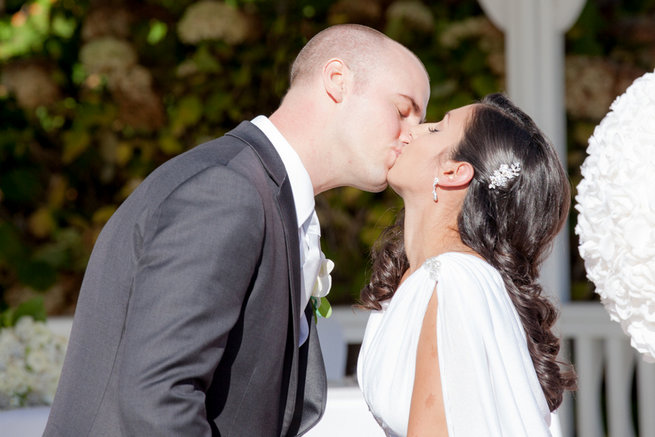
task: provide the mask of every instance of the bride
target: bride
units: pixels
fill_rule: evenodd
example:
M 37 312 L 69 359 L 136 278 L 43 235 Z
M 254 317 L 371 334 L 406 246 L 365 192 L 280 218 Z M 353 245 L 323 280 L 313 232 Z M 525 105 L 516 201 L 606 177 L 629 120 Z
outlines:
M 389 185 L 403 198 L 405 209 L 396 226 L 385 231 L 373 257 L 372 281 L 361 292 L 362 306 L 376 311 L 370 316 L 358 362 L 358 381 L 372 413 L 389 436 L 548 436 L 552 412 L 561 404 L 563 391 L 575 389 L 575 376 L 570 366 L 558 363 L 559 339 L 551 331 L 557 315 L 537 281 L 540 265 L 552 241 L 565 222 L 570 202 L 569 183 L 555 151 L 532 120 L 501 94 L 494 94 L 477 103 L 450 111 L 440 122 L 418 125 L 412 132 L 412 138 L 388 174 Z

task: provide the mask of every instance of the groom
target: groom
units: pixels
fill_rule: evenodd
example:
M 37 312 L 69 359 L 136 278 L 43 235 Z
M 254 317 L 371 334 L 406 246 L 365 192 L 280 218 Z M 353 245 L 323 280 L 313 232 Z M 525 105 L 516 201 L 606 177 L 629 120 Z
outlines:
M 44 436 L 282 436 L 302 434 L 318 422 L 325 407 L 326 384 L 323 364 L 309 301 L 320 263 L 319 228 L 313 196 L 331 188 L 346 185 L 377 192 L 386 187 L 386 174 L 409 139 L 409 128 L 423 119 L 430 89 L 424 66 L 407 49 L 374 30 L 359 25 L 339 25 L 319 33 L 302 50 L 291 68 L 291 85 L 279 108 L 268 118 L 260 116 L 235 128 L 224 136 L 192 149 L 157 168 L 116 211 L 98 238 L 83 281 L 62 376 Z

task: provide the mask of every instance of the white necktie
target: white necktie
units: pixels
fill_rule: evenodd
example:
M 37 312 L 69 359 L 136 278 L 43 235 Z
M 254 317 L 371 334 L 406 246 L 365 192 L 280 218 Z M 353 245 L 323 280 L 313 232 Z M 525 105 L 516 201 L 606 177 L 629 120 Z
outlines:
M 301 236 L 301 255 L 302 259 L 301 274 L 302 279 L 301 292 L 301 299 L 299 303 L 300 319 L 299 346 L 303 344 L 307 338 L 308 334 L 308 327 L 304 312 L 306 307 L 309 302 L 320 267 L 321 252 L 320 245 L 320 224 L 316 213 L 314 210 L 311 215 L 305 222 L 300 230 Z

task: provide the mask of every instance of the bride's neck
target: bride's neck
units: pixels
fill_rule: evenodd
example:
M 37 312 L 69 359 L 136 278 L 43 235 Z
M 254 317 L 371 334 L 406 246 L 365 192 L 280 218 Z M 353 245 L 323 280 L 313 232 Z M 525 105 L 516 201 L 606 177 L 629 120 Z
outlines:
M 426 259 L 449 251 L 466 252 L 471 252 L 471 249 L 464 245 L 461 240 L 457 224 L 457 216 L 459 211 L 445 204 L 440 205 L 436 204 L 411 205 L 405 204 L 404 231 L 404 241 L 406 254 L 410 265 L 408 273 L 412 273 L 422 265 Z

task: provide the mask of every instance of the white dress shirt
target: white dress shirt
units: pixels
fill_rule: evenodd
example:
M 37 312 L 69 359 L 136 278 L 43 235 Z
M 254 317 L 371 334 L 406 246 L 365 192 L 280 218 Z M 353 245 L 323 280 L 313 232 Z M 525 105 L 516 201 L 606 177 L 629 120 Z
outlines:
M 299 341 L 299 347 L 306 341 L 309 329 L 304 313 L 306 307 L 309 302 L 320 267 L 320 225 L 315 210 L 315 206 L 313 186 L 309 175 L 297 153 L 274 125 L 267 117 L 260 115 L 251 122 L 260 129 L 272 143 L 279 155 L 284 165 L 289 178 L 295 205 L 298 227 L 301 270 L 301 293 L 299 305 L 300 312 L 299 317 L 300 322 Z

